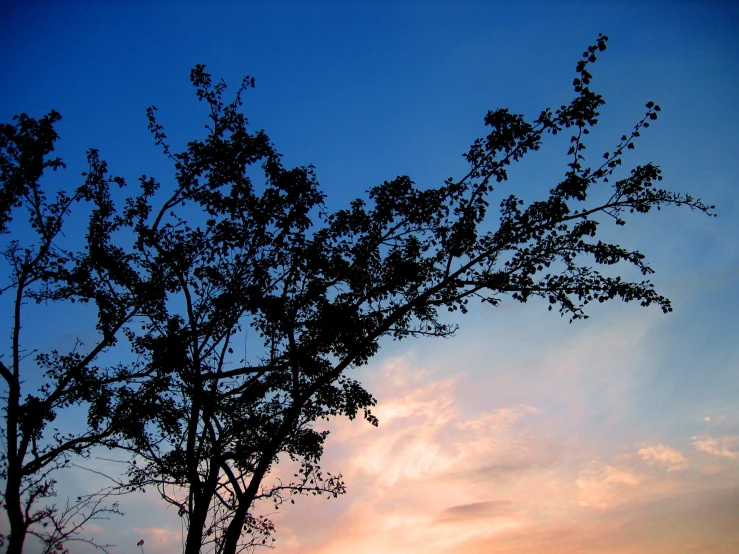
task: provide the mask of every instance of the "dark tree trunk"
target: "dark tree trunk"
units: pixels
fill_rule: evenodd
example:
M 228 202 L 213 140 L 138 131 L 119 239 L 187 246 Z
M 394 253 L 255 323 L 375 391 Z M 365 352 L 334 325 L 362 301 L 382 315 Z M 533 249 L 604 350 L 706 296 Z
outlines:
M 238 544 L 242 534 L 244 526 L 251 502 L 239 502 L 239 505 L 227 529 L 223 550 L 223 554 L 235 554 L 237 550 Z
M 189 523 L 186 540 L 185 554 L 199 554 L 203 543 L 203 535 L 209 513 L 210 506 L 214 496 L 218 484 L 219 470 L 219 459 L 215 457 L 210 460 L 211 464 L 210 471 L 205 482 L 190 483 L 191 490 L 195 489 L 192 513 L 189 516 Z
M 281 444 L 287 426 L 283 425 L 282 430 L 273 441 L 272 448 L 262 453 L 261 459 L 255 470 L 250 482 L 249 486 L 244 493 L 239 495 L 238 500 L 238 506 L 231 521 L 228 526 L 226 533 L 222 554 L 236 554 L 239 542 L 243 532 L 243 528 L 248 514 L 253 502 L 257 495 L 260 486 L 274 457 L 277 453 L 277 445 Z
M 21 482 L 19 472 L 19 468 L 15 467 L 15 460 L 9 460 L 8 476 L 4 496 L 4 505 L 8 518 L 10 530 L 10 534 L 8 538 L 8 547 L 7 554 L 22 554 L 27 529 L 20 498 L 20 486 Z
M 203 538 L 203 533 L 208 514 L 209 501 L 205 501 L 201 498 L 195 500 L 193 513 L 189 514 L 189 525 L 186 539 L 185 554 L 200 554 Z
M 13 360 L 14 364 L 12 378 L 8 381 L 9 387 L 6 416 L 7 464 L 7 477 L 4 495 L 4 507 L 8 516 L 10 531 L 7 554 L 21 554 L 28 529 L 21 500 L 22 472 L 22 467 L 27 447 L 27 443 L 19 432 L 19 419 L 20 413 L 19 406 L 21 394 L 20 381 L 17 369 L 20 363 L 19 350 L 20 309 L 21 299 L 20 293 L 16 298 L 15 323 L 13 339 Z

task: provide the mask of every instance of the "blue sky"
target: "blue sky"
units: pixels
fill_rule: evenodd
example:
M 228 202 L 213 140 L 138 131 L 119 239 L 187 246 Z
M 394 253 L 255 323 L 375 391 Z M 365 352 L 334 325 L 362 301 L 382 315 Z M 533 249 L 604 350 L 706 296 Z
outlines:
M 625 163 L 658 162 L 671 189 L 693 192 L 717 207 L 718 219 L 674 209 L 633 221 L 611 237 L 646 253 L 657 271 L 653 281 L 674 301 L 673 315 L 617 303 L 592 309 L 590 320 L 570 325 L 537 303 L 471 311 L 455 339 L 389 344 L 361 375 L 379 399 L 380 428 L 337 422 L 326 457 L 326 466 L 347 476 L 349 495 L 326 504 L 306 500 L 277 518 L 279 554 L 328 554 L 348 551 L 402 553 L 593 551 L 595 544 L 605 552 L 735 552 L 739 546 L 736 515 L 739 504 L 739 305 L 739 212 L 736 169 L 739 73 L 739 9 L 726 2 L 181 2 L 67 2 L 6 3 L 0 10 L 0 44 L 5 60 L 0 116 L 4 122 L 21 111 L 37 118 L 52 108 L 62 113 L 58 151 L 70 167 L 57 182 L 77 185 L 87 147 L 98 148 L 112 170 L 132 183 L 144 172 L 166 182 L 173 174 L 146 131 L 145 108 L 154 104 L 175 146 L 203 133 L 204 116 L 187 78 L 196 62 L 235 88 L 245 74 L 257 79 L 246 98 L 245 111 L 254 128 L 264 128 L 289 165 L 314 164 L 331 208 L 341 207 L 369 187 L 403 173 L 430 187 L 464 170 L 461 154 L 482 131 L 485 111 L 502 107 L 534 117 L 545 107 L 558 106 L 569 100 L 574 67 L 583 49 L 602 32 L 610 37 L 609 47 L 595 66 L 593 87 L 608 101 L 588 150 L 596 158 L 637 122 L 648 99 L 664 110 Z M 179 543 L 179 519 L 149 495 L 124 499 L 128 515 L 97 529 L 127 553 L 144 537 L 148 552 L 167 552 Z M 501 191 L 532 199 L 545 195 L 564 172 L 566 146 L 557 142 L 524 160 Z M 67 344 L 76 329 L 85 334 L 85 315 L 66 312 L 63 329 L 40 313 L 34 333 L 41 347 Z

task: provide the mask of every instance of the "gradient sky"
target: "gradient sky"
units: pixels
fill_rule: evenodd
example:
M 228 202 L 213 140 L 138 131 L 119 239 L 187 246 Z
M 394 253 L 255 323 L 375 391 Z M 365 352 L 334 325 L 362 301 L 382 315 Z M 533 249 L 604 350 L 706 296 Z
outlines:
M 482 131 L 482 116 L 498 106 L 531 116 L 569 101 L 574 67 L 583 49 L 602 32 L 612 39 L 594 68 L 593 88 L 608 101 L 588 149 L 594 157 L 607 150 L 640 118 L 649 99 L 661 105 L 663 112 L 624 163 L 658 162 L 671 189 L 692 192 L 718 207 L 716 220 L 681 210 L 668 210 L 631 222 L 608 236 L 647 254 L 657 272 L 653 280 L 674 302 L 673 314 L 616 303 L 590 309 L 591 319 L 570 325 L 537 301 L 523 306 L 508 300 L 496 309 L 474 307 L 455 338 L 386 344 L 377 359 L 357 373 L 378 399 L 378 430 L 363 422 L 333 421 L 323 468 L 344 474 L 350 492 L 338 500 L 305 498 L 275 514 L 278 554 L 335 554 L 674 553 L 739 552 L 739 181 L 736 168 L 739 121 L 739 9 L 728 2 L 243 2 L 26 2 L 0 4 L 0 48 L 4 59 L 0 120 L 22 112 L 38 118 L 52 108 L 62 113 L 58 152 L 70 166 L 63 177 L 76 186 L 88 147 L 98 148 L 113 172 L 133 181 L 144 172 L 166 182 L 173 174 L 146 131 L 145 107 L 154 104 L 175 146 L 201 134 L 205 115 L 188 82 L 189 69 L 198 62 L 235 87 L 246 73 L 256 78 L 256 89 L 248 93 L 245 110 L 254 128 L 265 128 L 289 166 L 314 163 L 331 209 L 339 208 L 371 186 L 404 173 L 431 187 L 465 169 L 461 154 Z M 119 553 L 137 552 L 136 541 L 144 539 L 147 554 L 178 551 L 180 519 L 150 492 L 122 499 L 127 515 L 90 529 Z M 532 199 L 546 195 L 565 170 L 564 142 L 525 158 L 501 191 Z M 38 320 L 33 330 L 41 348 L 65 347 L 87 320 L 67 312 Z M 63 490 L 73 496 L 96 485 L 87 473 L 64 476 Z M 116 465 L 94 459 L 92 467 L 114 471 Z

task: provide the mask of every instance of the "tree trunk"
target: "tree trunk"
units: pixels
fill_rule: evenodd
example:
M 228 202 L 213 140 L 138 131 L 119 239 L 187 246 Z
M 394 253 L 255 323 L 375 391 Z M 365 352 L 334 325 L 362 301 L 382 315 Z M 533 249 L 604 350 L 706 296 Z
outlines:
M 13 460 L 9 460 L 8 477 L 4 494 L 5 508 L 9 520 L 10 534 L 8 538 L 8 547 L 7 554 L 21 554 L 26 536 L 27 528 L 21 504 L 20 493 L 20 479 L 17 468 L 13 468 Z
M 189 515 L 189 522 L 185 547 L 185 554 L 200 554 L 200 550 L 203 542 L 203 532 L 208 513 L 209 502 L 197 501 L 203 499 L 198 499 L 195 503 L 193 513 Z
M 240 502 L 239 505 L 227 529 L 223 550 L 223 554 L 235 554 L 237 550 L 238 544 L 242 534 L 243 529 L 251 502 Z
M 276 454 L 276 446 L 269 451 L 263 453 L 260 461 L 251 479 L 249 486 L 243 494 L 239 495 L 238 500 L 238 506 L 231 521 L 228 526 L 226 533 L 222 554 L 236 554 L 239 541 L 243 532 L 243 527 L 252 504 L 257 495 L 260 485 L 266 474 L 271 461 Z M 281 440 L 275 440 L 273 444 L 279 444 Z
M 209 513 L 211 503 L 215 494 L 218 483 L 219 471 L 219 461 L 216 455 L 210 461 L 210 472 L 204 482 L 190 483 L 191 490 L 196 487 L 194 495 L 193 510 L 189 517 L 189 523 L 187 533 L 185 548 L 185 554 L 199 554 L 203 543 L 203 534 Z
M 20 382 L 18 371 L 20 359 L 19 353 L 20 349 L 18 339 L 19 330 L 21 298 L 19 294 L 16 300 L 15 325 L 13 339 L 13 360 L 14 364 L 12 377 L 8 382 L 9 387 L 6 414 L 6 439 L 7 477 L 4 494 L 4 505 L 8 518 L 10 531 L 7 554 L 21 554 L 28 529 L 21 500 L 22 472 L 23 461 L 25 457 L 28 442 L 19 436 L 19 407 L 21 395 Z
M 23 548 L 24 543 L 26 535 L 26 530 L 22 529 L 20 532 L 16 532 L 13 524 L 11 521 L 11 533 L 8 538 L 8 547 L 7 554 L 22 554 Z M 21 524 L 23 523 L 21 520 Z

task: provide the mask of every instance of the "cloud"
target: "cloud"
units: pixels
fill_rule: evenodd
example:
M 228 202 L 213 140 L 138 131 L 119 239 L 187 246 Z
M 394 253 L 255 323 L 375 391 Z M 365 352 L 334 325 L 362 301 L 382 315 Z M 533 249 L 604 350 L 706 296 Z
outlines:
M 665 446 L 661 444 L 651 446 L 647 446 L 639 449 L 637 453 L 645 463 L 667 469 L 669 472 L 687 469 L 690 465 L 686 457 L 679 451 Z
M 612 456 L 609 462 L 592 461 L 579 471 L 576 481 L 578 489 L 578 504 L 583 507 L 612 511 L 615 507 L 621 510 L 637 509 L 637 506 L 655 502 L 696 491 L 701 487 L 695 483 L 695 475 L 682 475 L 678 476 L 674 473 L 689 468 L 691 464 L 687 457 L 677 450 L 660 443 L 641 447 L 636 453 L 623 453 Z M 666 471 L 648 470 L 643 464 Z M 700 472 L 706 469 L 705 464 L 697 468 Z
M 160 527 L 134 527 L 133 530 L 144 540 L 146 545 L 152 546 L 158 550 L 172 549 L 181 546 L 181 529 L 176 530 Z
M 453 551 L 460 542 L 497 535 L 527 525 L 526 505 L 518 500 L 529 495 L 525 491 L 514 491 L 501 477 L 529 473 L 554 458 L 551 441 L 535 432 L 535 423 L 541 413 L 535 407 L 518 403 L 495 406 L 470 414 L 464 412 L 463 380 L 457 377 L 435 380 L 414 370 L 413 365 L 400 359 L 384 368 L 394 389 L 383 394 L 375 410 L 381 425 L 370 432 L 351 433 L 355 423 L 337 419 L 332 428 L 332 437 L 340 439 L 329 445 L 327 454 L 344 473 L 351 494 L 337 501 L 348 503 L 331 523 L 332 533 L 306 533 L 306 529 L 319 529 L 323 524 L 315 511 L 298 506 L 299 516 L 277 522 L 287 541 L 278 543 L 279 552 L 296 554 L 308 551 L 318 554 L 331 554 L 350 550 L 359 554 L 367 552 L 439 553 Z M 539 476 L 531 475 L 531 485 L 547 491 Z
M 692 436 L 693 443 L 696 449 L 718 457 L 722 457 L 732 459 L 739 459 L 739 451 L 732 450 L 731 447 L 735 445 L 739 445 L 739 436 L 726 436 L 719 438 L 714 438 L 708 435 Z
M 383 369 L 394 384 L 392 394 L 385 394 L 374 410 L 380 421 L 380 426 L 369 433 L 353 434 L 346 429 L 357 426 L 343 420 L 336 423 L 337 430 L 332 432 L 332 438 L 339 438 L 350 459 L 340 466 L 350 469 L 348 476 L 354 481 L 372 479 L 381 490 L 391 490 L 397 483 L 422 482 L 431 479 L 453 479 L 457 476 L 491 468 L 529 466 L 538 446 L 532 444 L 536 439 L 522 430 L 521 423 L 526 416 L 535 416 L 539 411 L 531 405 L 511 404 L 467 416 L 460 409 L 460 379 L 456 377 L 435 381 L 428 379 L 428 373 L 415 371 L 410 364 L 395 360 Z
M 604 407 L 593 408 L 621 375 L 609 371 L 608 380 L 597 368 L 587 373 L 575 364 L 591 364 L 571 351 L 572 365 L 564 367 L 551 360 L 536 378 L 552 378 L 543 388 L 562 397 L 563 410 L 541 395 L 499 395 L 498 382 L 459 373 L 452 376 L 428 369 L 411 355 L 397 358 L 375 372 L 378 403 L 379 429 L 360 422 L 332 421 L 325 459 L 343 473 L 350 494 L 331 502 L 303 499 L 279 514 L 278 554 L 340 554 L 349 551 L 359 554 L 450 554 L 457 551 L 472 554 L 553 554 L 557 552 L 585 553 L 600 550 L 621 554 L 680 550 L 660 548 L 663 543 L 673 546 L 680 543 L 665 531 L 657 540 L 647 531 L 659 523 L 666 531 L 674 523 L 686 530 L 680 539 L 693 545 L 695 551 L 723 552 L 713 543 L 715 535 L 730 536 L 729 527 L 701 534 L 683 524 L 686 510 L 670 513 L 673 506 L 710 504 L 727 482 L 736 485 L 737 477 L 727 475 L 726 468 L 707 471 L 707 464 L 722 465 L 706 457 L 689 460 L 680 450 L 667 446 L 674 436 L 634 447 L 633 434 L 614 435 L 575 433 L 597 423 L 599 430 L 619 418 L 601 417 Z M 557 387 L 569 388 L 574 397 L 584 399 L 581 410 L 567 410 L 565 392 Z M 530 383 L 532 374 L 507 372 L 508 383 Z M 571 372 L 574 389 L 553 379 Z M 634 531 L 643 528 L 638 549 L 629 543 Z M 613 401 L 633 391 L 628 378 Z M 709 513 L 701 514 L 701 521 L 709 521 Z
M 508 513 L 515 504 L 514 502 L 505 500 L 491 501 L 478 502 L 456 506 L 446 509 L 442 514 L 441 521 L 464 519 L 484 518 Z
M 579 473 L 576 483 L 580 491 L 578 502 L 581 506 L 604 509 L 626 502 L 634 496 L 634 491 L 630 489 L 640 484 L 640 479 L 631 472 L 608 465 L 600 468 L 594 463 Z

